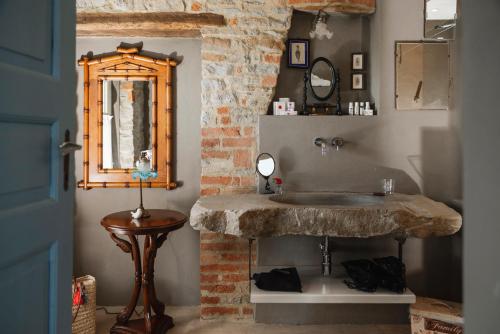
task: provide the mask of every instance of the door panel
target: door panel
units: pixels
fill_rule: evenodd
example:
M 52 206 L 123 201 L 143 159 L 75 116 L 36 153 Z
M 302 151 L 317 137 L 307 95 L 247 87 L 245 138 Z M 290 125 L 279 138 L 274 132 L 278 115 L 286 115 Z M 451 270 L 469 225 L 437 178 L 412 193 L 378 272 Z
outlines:
M 54 168 L 58 173 L 58 159 L 53 159 L 54 166 L 52 166 L 52 151 L 51 143 L 59 140 L 59 134 L 54 124 L 49 121 L 31 120 L 21 119 L 16 121 L 14 116 L 7 120 L 0 119 L 0 132 L 2 136 L 9 144 L 0 146 L 0 157 L 17 157 L 14 164 L 0 164 L 0 175 L 8 175 L 0 189 L 0 209 L 7 208 L 12 208 L 19 205 L 23 205 L 46 199 L 50 199 L 55 191 L 51 192 L 52 178 L 58 176 L 51 173 Z M 29 136 L 20 136 L 21 133 L 29 133 Z M 34 170 L 32 166 L 39 166 Z M 54 189 L 58 182 L 54 182 Z
M 57 0 L 2 0 L 0 4 L 0 152 L 0 205 L 0 313 L 1 333 L 17 334 L 36 333 L 71 333 L 71 285 L 73 245 L 74 175 L 70 175 L 70 186 L 68 192 L 63 189 L 63 158 L 60 154 L 58 146 L 63 142 L 66 129 L 70 131 L 73 141 L 76 127 L 75 110 L 76 103 L 75 60 L 75 1 Z M 74 159 L 70 158 L 70 170 L 74 170 Z
M 3 274 L 0 280 L 0 290 L 7 292 L 6 298 L 0 299 L 0 309 L 11 309 L 11 314 L 2 325 L 6 333 L 51 333 L 54 326 L 54 322 L 57 318 L 51 305 L 57 300 L 56 289 L 50 288 L 57 285 L 55 268 L 57 268 L 57 248 L 54 244 L 46 248 L 42 249 L 15 261 L 9 266 L 2 269 Z M 29 314 L 34 314 L 41 315 L 27 321 L 25 318 Z M 18 299 L 20 303 L 8 303 L 13 299 Z M 18 296 L 17 291 L 23 291 L 24 293 Z
M 9 64 L 18 66 L 48 74 L 50 74 L 52 69 L 52 59 L 54 28 L 53 23 L 55 23 L 52 16 L 55 9 L 54 4 L 55 0 L 4 0 L 0 2 L 0 31 L 9 33 L 4 33 L 0 34 L 0 61 Z

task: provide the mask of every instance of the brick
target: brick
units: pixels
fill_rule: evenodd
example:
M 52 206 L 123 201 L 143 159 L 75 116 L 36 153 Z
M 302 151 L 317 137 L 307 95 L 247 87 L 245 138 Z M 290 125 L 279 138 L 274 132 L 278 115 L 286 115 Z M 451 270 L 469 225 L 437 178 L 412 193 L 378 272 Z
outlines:
M 219 277 L 217 274 L 213 274 L 209 275 L 201 274 L 200 277 L 200 282 L 203 283 L 214 283 L 218 281 L 219 281 Z
M 215 241 L 213 240 L 220 241 L 232 241 L 245 242 L 246 244 L 247 240 L 243 239 L 233 235 L 219 233 L 213 232 L 206 232 L 206 231 L 201 233 L 201 240 L 204 241 Z
M 242 239 L 236 236 L 227 234 L 222 234 L 223 239 L 226 240 L 231 240 L 236 241 L 234 240 L 242 241 Z
M 249 281 L 249 276 L 244 274 L 228 274 L 222 276 L 222 281 L 225 282 L 233 282 L 231 283 L 245 282 Z
M 275 87 L 277 82 L 277 76 L 275 75 L 266 75 L 262 77 L 261 81 L 261 85 L 264 87 Z
M 221 128 L 222 134 L 223 136 L 230 137 L 237 137 L 241 136 L 241 131 L 240 127 L 229 127 L 227 128 Z
M 237 307 L 223 307 L 217 306 L 219 307 L 202 307 L 201 310 L 201 316 L 226 315 L 234 315 L 239 313 Z
M 233 163 L 235 167 L 251 168 L 252 164 L 251 155 L 251 151 L 249 150 L 237 150 L 234 152 Z
M 224 253 L 220 255 L 223 260 L 237 262 L 247 262 L 248 260 L 248 255 L 246 254 L 238 254 Z
M 237 251 L 246 250 L 248 246 L 244 243 L 230 242 L 217 242 L 213 243 L 201 243 L 200 248 L 203 252 L 203 250 L 212 251 Z
M 201 189 L 200 194 L 201 192 L 201 196 L 209 196 L 218 195 L 220 193 L 220 189 L 218 188 L 203 188 L 205 189 Z
M 246 186 L 244 187 L 251 186 L 255 186 L 255 177 L 251 176 L 252 177 L 241 177 L 240 184 L 242 186 Z
M 191 10 L 195 12 L 197 12 L 201 10 L 202 6 L 199 2 L 193 2 L 191 6 Z
M 264 57 L 264 61 L 268 63 L 279 64 L 281 60 L 281 54 L 266 54 Z
M 202 127 L 201 132 L 202 137 L 219 137 L 222 133 L 222 132 L 221 128 L 203 128 Z
M 230 110 L 229 107 L 225 106 L 217 108 L 217 113 L 221 115 L 224 114 L 228 114 Z
M 231 182 L 230 186 L 239 186 L 240 184 L 240 178 L 238 177 L 233 177 Z M 226 188 L 229 189 L 231 188 Z
M 205 291 L 211 293 L 223 293 L 221 294 L 228 293 L 232 293 L 236 290 L 236 286 L 233 284 L 225 284 L 223 285 L 200 285 L 200 289 L 201 291 Z
M 231 40 L 229 39 L 220 38 L 210 37 L 204 37 L 202 41 L 204 44 L 213 46 L 217 48 L 230 48 L 231 46 Z
M 220 140 L 218 139 L 202 139 L 202 141 L 201 146 L 204 147 L 211 147 L 209 148 L 215 147 L 220 145 Z
M 242 312 L 243 310 L 243 314 L 248 315 L 253 315 L 254 311 L 255 310 L 251 307 L 243 307 Z
M 209 253 L 211 254 L 200 254 L 200 263 L 206 264 L 219 263 L 221 262 L 221 256 L 220 256 L 217 254 Z
M 227 151 L 203 151 L 201 154 L 202 159 L 229 159 L 231 154 Z
M 221 240 L 223 239 L 223 235 L 219 233 L 207 232 L 202 232 L 200 235 L 200 239 L 203 240 Z
M 253 146 L 254 142 L 254 138 L 252 137 L 244 137 L 242 138 L 224 138 L 222 142 L 223 147 L 249 147 Z
M 207 52 L 203 52 L 205 53 L 202 53 L 202 60 L 212 62 L 222 62 L 226 60 L 226 56 L 221 54 L 211 53 Z
M 202 176 L 201 179 L 201 184 L 204 185 L 227 185 L 231 184 L 233 178 L 228 176 Z
M 236 264 L 210 264 L 206 265 L 202 264 L 200 266 L 200 271 L 204 273 L 207 272 L 238 272 L 242 269 L 242 265 Z
M 254 127 L 245 127 L 244 130 L 244 135 L 248 137 L 253 136 L 254 134 Z
M 229 116 L 223 116 L 225 117 L 221 117 L 221 124 L 226 125 L 230 125 L 231 123 L 231 117 Z
M 218 127 L 213 128 L 202 128 L 201 133 L 203 138 L 204 137 L 217 137 L 221 136 L 232 137 L 238 137 L 241 135 L 241 131 L 240 127 L 226 127 L 222 128 Z
M 211 297 L 207 296 L 203 296 L 200 298 L 200 302 L 203 304 L 218 304 L 220 301 L 220 297 L 214 296 Z

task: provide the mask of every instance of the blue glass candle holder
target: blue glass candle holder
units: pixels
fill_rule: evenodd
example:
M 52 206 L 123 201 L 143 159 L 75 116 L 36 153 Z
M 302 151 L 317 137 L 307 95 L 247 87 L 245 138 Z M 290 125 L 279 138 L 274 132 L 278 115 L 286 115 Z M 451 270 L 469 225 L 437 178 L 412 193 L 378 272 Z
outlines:
M 139 178 L 140 192 L 140 205 L 135 211 L 131 212 L 133 219 L 145 218 L 150 217 L 149 212 L 145 209 L 143 205 L 143 201 L 142 182 L 150 178 L 155 179 L 158 175 L 156 171 L 145 169 L 136 169 L 131 173 L 133 180 Z

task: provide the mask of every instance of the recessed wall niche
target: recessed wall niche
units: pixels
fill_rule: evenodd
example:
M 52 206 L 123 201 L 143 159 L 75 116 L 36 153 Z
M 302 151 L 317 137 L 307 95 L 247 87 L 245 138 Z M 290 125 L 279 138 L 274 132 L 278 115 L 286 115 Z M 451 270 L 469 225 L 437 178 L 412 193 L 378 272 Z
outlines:
M 318 57 L 324 57 L 330 60 L 340 75 L 340 92 L 343 114 L 348 114 L 348 102 L 353 101 L 365 102 L 371 101 L 370 84 L 370 72 L 369 53 L 370 41 L 369 18 L 364 16 L 354 15 L 331 14 L 327 22 L 328 29 L 334 33 L 332 39 L 311 39 L 309 35 L 316 13 L 310 13 L 298 11 L 294 11 L 289 32 L 287 38 L 310 39 L 310 57 L 311 61 Z M 303 101 L 304 77 L 306 69 L 288 68 L 287 63 L 287 50 L 280 62 L 280 72 L 276 87 L 275 100 L 281 97 L 288 97 L 296 103 L 296 108 L 300 113 Z M 366 81 L 364 90 L 351 90 L 351 75 L 354 71 L 351 69 L 352 53 L 365 52 L 366 69 L 360 72 L 365 74 Z M 308 104 L 319 102 L 315 100 L 308 87 Z M 329 100 L 324 102 L 335 104 L 336 94 Z M 267 114 L 273 114 L 272 103 Z

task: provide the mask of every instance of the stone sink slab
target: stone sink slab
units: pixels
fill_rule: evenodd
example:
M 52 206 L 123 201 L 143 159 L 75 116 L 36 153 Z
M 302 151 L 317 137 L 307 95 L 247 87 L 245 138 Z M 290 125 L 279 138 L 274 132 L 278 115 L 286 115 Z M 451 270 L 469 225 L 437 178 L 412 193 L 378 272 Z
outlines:
M 194 229 L 222 233 L 245 238 L 272 237 L 290 235 L 299 235 L 365 238 L 388 235 L 422 238 L 451 235 L 460 230 L 462 223 L 461 215 L 444 204 L 420 195 L 396 194 L 380 197 L 369 194 L 335 193 L 288 193 L 280 198 L 275 195 L 247 194 L 224 195 L 200 198 L 191 209 L 190 224 Z M 320 200 L 319 204 L 302 204 L 295 199 L 307 196 L 314 198 L 321 198 L 329 195 L 333 196 L 352 197 L 353 201 L 339 201 L 335 204 L 326 204 Z M 366 200 L 367 196 L 373 196 L 374 201 L 356 201 L 360 196 Z

